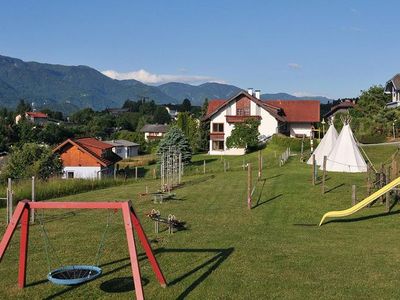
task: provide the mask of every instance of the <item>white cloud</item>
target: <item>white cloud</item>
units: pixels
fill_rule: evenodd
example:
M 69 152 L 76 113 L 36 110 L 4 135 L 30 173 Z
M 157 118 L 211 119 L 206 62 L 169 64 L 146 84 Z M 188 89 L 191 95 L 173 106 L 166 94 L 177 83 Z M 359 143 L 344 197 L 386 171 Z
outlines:
M 329 98 L 329 96 L 328 96 L 323 93 L 316 93 L 304 91 L 299 91 L 291 93 L 293 95 L 297 97 L 317 97 L 315 96 L 325 97 Z
M 302 68 L 302 66 L 300 64 L 296 63 L 288 63 L 288 67 L 292 69 L 296 69 L 297 70 Z
M 143 69 L 138 70 L 130 72 L 119 72 L 114 70 L 110 70 L 102 71 L 103 74 L 111 78 L 120 80 L 133 79 L 140 81 L 146 84 L 161 84 L 169 82 L 178 82 L 187 83 L 198 84 L 206 82 L 213 82 L 224 83 L 224 81 L 208 76 L 192 75 L 180 74 L 182 75 L 166 74 L 157 74 L 151 73 Z

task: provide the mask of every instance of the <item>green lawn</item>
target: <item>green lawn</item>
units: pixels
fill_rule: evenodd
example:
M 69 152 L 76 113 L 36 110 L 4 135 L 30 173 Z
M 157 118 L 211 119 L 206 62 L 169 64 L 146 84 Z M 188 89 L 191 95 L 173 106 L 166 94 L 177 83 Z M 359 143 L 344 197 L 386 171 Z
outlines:
M 299 162 L 299 156 L 292 157 L 284 167 L 278 167 L 278 156 L 283 150 L 271 147 L 263 151 L 266 168 L 254 192 L 253 209 L 249 211 L 246 206 L 246 186 L 247 174 L 242 168 L 243 160 L 252 162 L 255 178 L 257 153 L 241 157 L 227 157 L 232 171 L 223 172 L 223 158 L 207 156 L 195 156 L 195 166 L 190 168 L 191 176 L 184 177 L 185 185 L 175 191 L 177 200 L 155 205 L 150 199 L 138 199 L 137 194 L 144 191 L 146 185 L 153 191 L 159 187 L 159 181 L 151 180 L 60 198 L 64 200 L 87 201 L 124 200 L 131 199 L 156 253 L 157 258 L 169 284 L 165 290 L 159 286 L 140 248 L 140 259 L 145 295 L 150 299 L 252 299 L 280 298 L 291 299 L 394 299 L 400 296 L 397 276 L 400 265 L 400 231 L 397 206 L 387 215 L 382 204 L 366 209 L 348 218 L 331 222 L 320 228 L 316 226 L 325 211 L 348 208 L 351 204 L 351 185 L 356 183 L 359 200 L 366 195 L 365 176 L 361 174 L 328 174 L 327 193 L 321 196 L 321 185 L 311 186 L 311 167 Z M 55 286 L 46 281 L 47 263 L 39 225 L 31 226 L 27 277 L 28 287 L 21 291 L 17 286 L 19 231 L 15 236 L 0 266 L 0 299 L 17 298 L 50 298 L 56 296 L 67 298 L 109 298 L 128 299 L 132 297 L 132 284 L 126 240 L 120 212 L 113 217 L 104 253 L 100 262 L 105 274 L 98 279 L 77 287 Z M 46 226 L 60 262 L 53 261 L 53 269 L 62 265 L 93 263 L 98 244 L 107 219 L 106 211 L 59 211 L 45 212 Z M 164 231 L 155 235 L 152 222 L 144 215 L 154 207 L 166 216 L 171 213 L 188 223 L 188 229 L 171 235 Z M 202 174 L 202 161 L 207 159 L 207 171 L 214 170 L 213 174 Z M 382 161 L 390 157 L 392 151 L 384 151 L 378 156 Z M 0 235 L 5 231 L 4 221 L 0 225 Z M 0 216 L 6 212 L 1 208 Z

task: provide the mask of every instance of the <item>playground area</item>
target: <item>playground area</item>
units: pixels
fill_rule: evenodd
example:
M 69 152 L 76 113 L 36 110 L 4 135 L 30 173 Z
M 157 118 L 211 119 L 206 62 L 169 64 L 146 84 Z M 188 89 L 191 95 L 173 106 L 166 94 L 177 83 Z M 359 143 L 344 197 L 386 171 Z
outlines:
M 160 180 L 148 179 L 117 186 L 55 199 L 57 201 L 131 201 L 145 231 L 168 284 L 166 288 L 162 288 L 156 278 L 142 248 L 138 245 L 138 255 L 144 292 L 147 299 L 260 299 L 273 298 L 296 299 L 391 299 L 400 297 L 397 275 L 400 264 L 400 211 L 394 200 L 389 213 L 381 201 L 346 218 L 327 220 L 323 226 L 318 226 L 324 212 L 352 207 L 352 185 L 357 186 L 356 196 L 359 201 L 367 196 L 366 174 L 360 173 L 327 173 L 325 180 L 325 194 L 321 194 L 321 182 L 318 178 L 314 184 L 310 165 L 300 161 L 299 155 L 294 152 L 282 163 L 280 154 L 287 153 L 286 148 L 268 147 L 262 151 L 262 173 L 258 179 L 259 152 L 237 157 L 195 156 L 193 166 L 181 179 L 182 184 L 172 191 L 175 196 L 156 204 L 150 193 L 160 190 Z M 93 210 L 61 209 L 35 212 L 45 224 L 53 249 L 46 255 L 46 246 L 40 224 L 36 223 L 30 226 L 26 288 L 18 289 L 19 229 L 15 234 L 0 264 L 0 299 L 93 298 L 132 299 L 134 291 L 127 242 L 121 212 Z M 53 269 L 70 264 L 95 264 L 98 246 L 107 223 L 109 227 L 98 264 L 104 273 L 95 280 L 76 286 L 54 285 L 47 281 L 48 265 Z M 154 221 L 147 216 L 154 208 L 163 216 L 175 215 L 177 219 L 185 221 L 185 228 L 171 233 L 169 228 L 160 224 L 156 234 Z M 390 160 L 398 147 L 390 145 L 364 148 L 373 163 L 377 166 Z M 251 209 L 248 209 L 248 162 L 251 166 Z M 6 225 L 3 216 L 0 221 L 0 237 L 5 231 Z M 0 215 L 6 216 L 6 208 L 0 208 Z

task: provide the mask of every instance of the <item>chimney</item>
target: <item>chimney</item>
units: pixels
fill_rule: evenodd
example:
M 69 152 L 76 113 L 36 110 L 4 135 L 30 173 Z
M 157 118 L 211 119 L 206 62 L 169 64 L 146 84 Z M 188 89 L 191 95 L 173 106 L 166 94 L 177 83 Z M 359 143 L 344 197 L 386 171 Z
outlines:
M 249 93 L 252 97 L 253 95 L 253 88 L 248 88 L 248 95 Z
M 258 88 L 256 91 L 255 89 L 255 98 L 260 99 L 261 92 Z

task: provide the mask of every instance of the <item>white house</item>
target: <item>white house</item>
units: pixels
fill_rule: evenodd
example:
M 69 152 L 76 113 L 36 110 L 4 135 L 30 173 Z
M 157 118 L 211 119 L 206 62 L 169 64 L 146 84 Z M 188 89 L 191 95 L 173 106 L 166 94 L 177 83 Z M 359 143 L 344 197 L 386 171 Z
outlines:
M 146 141 L 152 141 L 161 139 L 165 134 L 168 131 L 169 127 L 168 125 L 156 124 L 146 124 L 140 131 L 144 133 L 144 137 Z
M 242 91 L 229 99 L 217 99 L 209 101 L 207 113 L 203 120 L 210 120 L 210 139 L 209 154 L 222 155 L 237 155 L 244 154 L 245 149 L 226 148 L 226 139 L 230 136 L 235 124 L 243 122 L 247 119 L 252 118 L 260 120 L 259 130 L 260 134 L 269 137 L 276 133 L 283 133 L 293 137 L 305 135 L 309 137 L 312 133 L 315 123 L 320 121 L 320 103 L 316 100 L 298 100 L 294 101 L 284 100 L 260 100 L 260 90 L 256 90 L 253 94 L 253 89 L 249 89 L 248 92 Z
M 63 164 L 63 178 L 68 179 L 76 178 L 93 179 L 99 179 L 103 177 L 114 175 L 115 164 L 122 159 L 112 151 L 112 145 L 103 142 L 93 138 L 82 138 L 77 140 L 68 139 L 54 149 L 53 152 L 59 154 Z
M 111 145 L 112 147 L 112 151 L 122 158 L 123 159 L 136 156 L 138 155 L 139 146 L 141 146 L 139 144 L 125 140 L 112 140 L 108 141 L 103 141 L 106 143 Z
M 45 124 L 48 120 L 48 115 L 44 113 L 40 112 L 26 112 L 25 115 L 25 119 L 34 124 L 41 125 Z M 19 122 L 22 118 L 22 117 L 20 114 L 15 117 L 15 123 L 18 124 Z
M 392 102 L 387 103 L 385 107 L 391 108 L 395 108 L 399 106 L 400 106 L 400 73 L 398 74 L 397 74 L 391 79 L 386 83 L 384 91 L 385 94 L 390 94 L 392 97 Z

